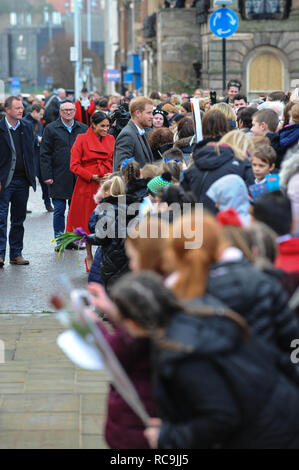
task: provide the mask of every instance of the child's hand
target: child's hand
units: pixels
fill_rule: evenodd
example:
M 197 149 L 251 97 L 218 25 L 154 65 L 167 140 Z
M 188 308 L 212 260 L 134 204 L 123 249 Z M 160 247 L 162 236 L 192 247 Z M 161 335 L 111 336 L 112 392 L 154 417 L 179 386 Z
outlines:
M 102 189 L 100 188 L 94 196 L 94 200 L 96 203 L 97 204 L 102 200 L 104 196 L 103 193 Z
M 151 418 L 149 422 L 149 425 L 144 432 L 144 434 L 148 441 L 151 448 L 154 449 L 158 447 L 158 441 L 160 432 L 160 428 L 162 423 L 160 419 L 158 418 Z
M 99 185 L 101 182 L 101 178 L 97 175 L 92 175 L 91 180 L 94 181 L 96 181 Z

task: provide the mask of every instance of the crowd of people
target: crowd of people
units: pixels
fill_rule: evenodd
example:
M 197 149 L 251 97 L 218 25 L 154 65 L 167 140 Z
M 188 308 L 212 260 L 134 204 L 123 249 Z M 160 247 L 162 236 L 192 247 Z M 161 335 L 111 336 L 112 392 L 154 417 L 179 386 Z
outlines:
M 197 133 L 189 94 L 152 92 L 149 97 L 139 96 L 137 91 L 106 97 L 83 88 L 79 99 L 75 100 L 61 89 L 41 103 L 32 103 L 25 116 L 21 97 L 8 97 L 4 105 L 5 114 L 0 123 L 0 268 L 5 266 L 8 209 L 11 204 L 10 263 L 18 265 L 30 264 L 22 255 L 24 227 L 29 189 L 39 178 L 46 209 L 52 208 L 54 237 L 81 227 L 86 235 L 86 268 L 91 299 L 90 318 L 98 325 L 135 387 L 151 419 L 146 428 L 112 384 L 109 392 L 105 433 L 108 446 L 117 449 L 157 448 L 164 449 L 218 448 L 299 448 L 299 369 L 291 360 L 292 340 L 299 338 L 299 89 L 289 92 L 277 91 L 248 102 L 238 80 L 229 80 L 226 96 L 216 98 L 214 91 L 197 89 L 192 96 L 199 99 L 202 136 Z M 67 248 L 75 250 L 79 246 L 72 242 Z

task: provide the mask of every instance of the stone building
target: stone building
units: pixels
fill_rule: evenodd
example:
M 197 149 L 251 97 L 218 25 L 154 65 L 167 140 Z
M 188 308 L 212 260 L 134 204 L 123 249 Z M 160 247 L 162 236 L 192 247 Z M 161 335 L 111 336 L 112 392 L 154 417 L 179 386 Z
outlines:
M 242 1 L 233 0 L 232 8 L 239 16 L 239 26 L 237 32 L 226 40 L 227 58 L 227 78 L 239 78 L 243 85 L 242 90 L 248 94 L 251 98 L 263 93 L 268 93 L 275 90 L 288 90 L 299 77 L 299 0 L 248 0 Z M 215 8 L 210 0 L 198 0 L 196 12 L 200 32 L 202 57 L 201 86 L 215 89 L 220 92 L 222 88 L 222 41 L 210 32 L 208 24 L 209 13 Z
M 194 8 L 163 8 L 164 2 L 160 0 L 118 0 L 122 11 L 119 23 L 119 35 L 118 64 L 126 60 L 126 54 L 132 50 L 132 37 L 135 50 L 141 61 L 143 93 L 147 94 L 153 89 L 178 89 L 199 86 L 203 88 L 215 89 L 218 93 L 222 93 L 222 40 L 210 32 L 209 25 L 209 18 L 218 5 L 214 6 L 213 0 L 197 0 Z M 252 97 L 279 89 L 288 90 L 299 77 L 299 0 L 233 0 L 229 7 L 235 11 L 239 19 L 239 27 L 235 34 L 226 40 L 226 70 L 227 80 L 231 78 L 240 79 L 243 85 L 242 91 Z M 134 8 L 135 16 L 132 20 L 132 4 Z

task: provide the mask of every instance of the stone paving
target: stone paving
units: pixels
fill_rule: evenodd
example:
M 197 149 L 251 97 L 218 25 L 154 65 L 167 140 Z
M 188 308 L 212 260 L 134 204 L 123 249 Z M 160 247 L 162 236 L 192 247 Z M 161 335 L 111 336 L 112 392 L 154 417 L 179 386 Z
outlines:
M 81 369 L 70 362 L 56 344 L 56 338 L 64 330 L 53 314 L 13 315 L 0 314 L 0 339 L 5 344 L 5 362 L 0 364 L 0 449 L 103 449 L 107 448 L 103 435 L 103 428 L 105 420 L 106 398 L 108 386 L 108 376 L 106 371 L 90 371 Z
M 57 273 L 64 273 L 70 278 L 76 287 L 86 287 L 87 275 L 84 269 L 84 252 L 66 252 L 65 258 L 58 260 L 50 240 L 53 236 L 52 215 L 46 212 L 41 198 L 41 191 L 39 185 L 35 194 L 30 190 L 29 207 L 33 212 L 27 216 L 25 223 L 24 256 L 30 260 L 30 266 L 20 267 L 10 265 L 7 258 L 4 269 L 0 269 L 0 449 L 87 449 L 91 448 L 102 449 L 107 448 L 103 436 L 103 426 L 105 421 L 106 397 L 108 386 L 107 372 L 82 370 L 69 361 L 56 344 L 57 337 L 64 329 L 56 319 L 48 299 L 61 288 L 57 277 Z M 6 362 L 2 363 L 1 346 L 4 342 Z

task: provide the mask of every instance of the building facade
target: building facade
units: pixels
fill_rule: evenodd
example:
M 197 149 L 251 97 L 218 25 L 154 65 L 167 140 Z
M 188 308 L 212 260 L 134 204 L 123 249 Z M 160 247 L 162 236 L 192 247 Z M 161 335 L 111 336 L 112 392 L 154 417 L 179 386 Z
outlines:
M 118 33 L 119 43 L 115 61 L 115 66 L 127 61 L 127 57 L 132 51 L 138 55 L 140 61 L 142 74 L 142 91 L 147 94 L 154 89 L 181 91 L 184 87 L 188 89 L 196 86 L 213 89 L 222 94 L 222 76 L 223 72 L 222 55 L 222 40 L 210 32 L 209 19 L 214 10 L 222 6 L 214 6 L 213 0 L 196 0 L 194 8 L 164 8 L 164 2 L 160 0 L 118 0 L 119 19 L 118 24 Z M 226 79 L 235 78 L 243 83 L 242 91 L 252 97 L 275 90 L 288 90 L 299 78 L 299 0 L 233 0 L 229 8 L 233 9 L 239 18 L 239 27 L 235 34 L 226 39 Z

